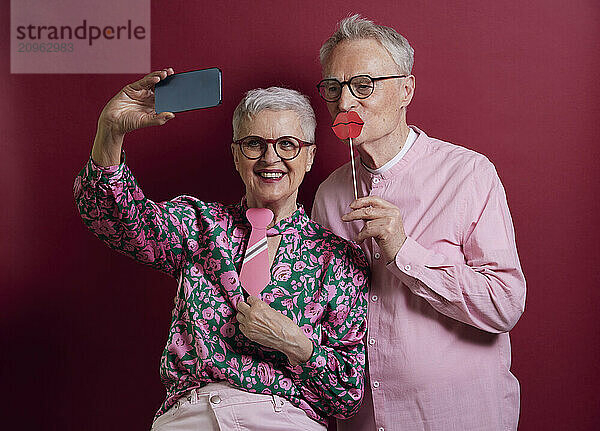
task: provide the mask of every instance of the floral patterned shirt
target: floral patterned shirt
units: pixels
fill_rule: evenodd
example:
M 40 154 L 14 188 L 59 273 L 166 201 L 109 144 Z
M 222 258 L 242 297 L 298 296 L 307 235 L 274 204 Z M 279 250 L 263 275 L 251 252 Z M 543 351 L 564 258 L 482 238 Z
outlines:
M 365 359 L 366 303 L 368 264 L 360 248 L 342 239 L 309 219 L 301 206 L 294 214 L 276 224 L 270 233 L 283 234 L 271 271 L 271 280 L 261 294 L 261 299 L 296 323 L 313 342 L 313 356 L 303 364 L 291 366 L 285 354 L 250 341 L 241 333 L 236 317 L 236 304 L 245 297 L 238 277 L 251 228 L 245 216 L 245 204 L 227 205 L 205 202 L 189 196 L 181 196 L 166 202 L 156 203 L 146 198 L 126 164 L 101 168 L 90 159 L 75 180 L 74 191 L 77 206 L 84 222 L 95 235 L 111 247 L 179 280 L 169 335 L 161 360 L 160 374 L 168 394 L 156 415 L 163 414 L 184 392 L 222 380 L 244 391 L 283 396 L 313 419 L 325 425 L 327 416 L 349 417 L 358 410 L 362 398 Z

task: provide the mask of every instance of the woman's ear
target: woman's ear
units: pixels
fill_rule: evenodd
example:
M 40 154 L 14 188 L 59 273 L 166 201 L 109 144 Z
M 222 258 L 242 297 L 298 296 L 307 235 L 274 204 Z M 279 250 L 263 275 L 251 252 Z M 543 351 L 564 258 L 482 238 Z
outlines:
M 236 146 L 237 145 L 231 144 L 231 150 L 235 167 L 236 171 L 240 172 L 239 171 L 239 166 L 238 168 L 239 160 L 239 155 L 235 148 Z
M 308 172 L 310 171 L 314 162 L 314 158 L 316 154 L 316 149 L 317 151 L 316 145 L 311 145 L 308 149 L 308 155 L 306 165 L 306 170 L 304 171 Z

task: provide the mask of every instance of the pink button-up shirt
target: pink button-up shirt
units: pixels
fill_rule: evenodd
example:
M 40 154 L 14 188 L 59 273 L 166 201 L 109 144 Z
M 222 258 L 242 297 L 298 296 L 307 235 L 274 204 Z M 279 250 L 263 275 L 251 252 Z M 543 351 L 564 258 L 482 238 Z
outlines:
M 401 209 L 407 239 L 392 263 L 383 262 L 383 255 L 375 240 L 366 240 L 362 246 L 371 264 L 372 276 L 369 297 L 367 345 L 368 349 L 369 388 L 358 416 L 338 423 L 338 430 L 461 430 L 513 430 L 517 428 L 519 409 L 519 383 L 510 371 L 511 355 L 508 331 L 514 326 L 524 310 L 525 282 L 517 254 L 513 227 L 503 187 L 491 162 L 480 154 L 430 137 L 413 127 L 419 135 L 409 151 L 390 169 L 380 174 L 372 174 L 357 162 L 359 196 L 379 196 Z M 362 221 L 343 223 L 340 216 L 350 211 L 349 205 L 353 200 L 351 168 L 349 163 L 338 169 L 318 188 L 312 218 L 342 237 L 353 239 L 364 225 Z

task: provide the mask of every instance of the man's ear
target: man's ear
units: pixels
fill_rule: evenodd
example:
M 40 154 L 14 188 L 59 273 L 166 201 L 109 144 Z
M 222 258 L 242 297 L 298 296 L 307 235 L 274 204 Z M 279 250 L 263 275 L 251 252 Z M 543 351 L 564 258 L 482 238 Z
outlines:
M 408 106 L 411 102 L 414 95 L 415 87 L 416 84 L 414 75 L 410 75 L 402 80 L 402 99 L 401 106 L 404 108 Z

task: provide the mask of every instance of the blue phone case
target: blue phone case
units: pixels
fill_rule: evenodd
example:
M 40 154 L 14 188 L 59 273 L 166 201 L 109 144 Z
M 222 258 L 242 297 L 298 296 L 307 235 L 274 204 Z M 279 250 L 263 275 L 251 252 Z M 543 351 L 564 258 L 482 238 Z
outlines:
M 159 82 L 155 87 L 155 109 L 156 113 L 167 112 L 180 112 L 217 106 L 221 103 L 222 99 L 221 72 L 220 68 L 208 68 L 210 69 L 197 70 L 174 74 Z

